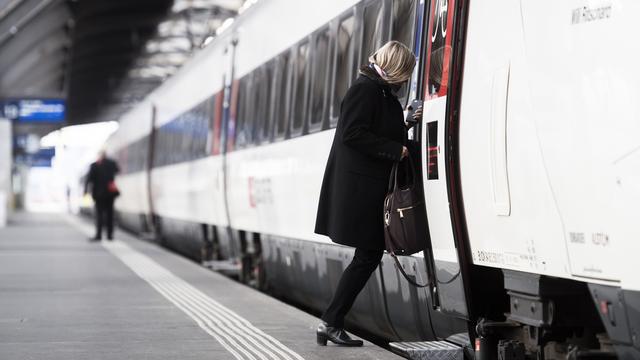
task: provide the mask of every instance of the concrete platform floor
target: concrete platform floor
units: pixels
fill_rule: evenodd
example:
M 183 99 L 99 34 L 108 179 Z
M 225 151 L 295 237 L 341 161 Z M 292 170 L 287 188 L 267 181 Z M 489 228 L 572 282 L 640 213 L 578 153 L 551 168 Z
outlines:
M 90 223 L 77 218 L 62 215 L 14 214 L 7 228 L 0 229 L 0 360 L 51 359 L 265 359 L 398 359 L 394 354 L 367 342 L 363 348 L 321 347 L 316 345 L 314 331 L 319 319 L 211 271 L 155 245 L 142 241 L 119 231 L 114 242 L 91 243 L 86 240 L 92 231 Z

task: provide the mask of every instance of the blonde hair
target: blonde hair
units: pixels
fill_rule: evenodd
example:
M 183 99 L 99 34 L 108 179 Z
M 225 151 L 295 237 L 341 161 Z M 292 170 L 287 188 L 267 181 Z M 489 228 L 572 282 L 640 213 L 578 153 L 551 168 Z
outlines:
M 369 61 L 379 67 L 383 70 L 382 78 L 389 83 L 394 84 L 402 83 L 410 78 L 416 63 L 416 59 L 412 51 L 405 45 L 397 41 L 390 41 L 377 50 L 376 52 L 369 57 Z

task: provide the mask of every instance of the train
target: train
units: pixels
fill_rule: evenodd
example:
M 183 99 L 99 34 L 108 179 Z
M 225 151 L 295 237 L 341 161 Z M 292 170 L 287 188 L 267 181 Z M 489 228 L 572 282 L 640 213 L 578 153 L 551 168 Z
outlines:
M 640 252 L 640 227 L 636 226 L 640 200 L 640 71 L 637 65 L 640 43 L 627 39 L 638 30 L 639 2 L 631 0 L 503 0 L 481 1 L 457 0 L 262 0 L 235 19 L 232 25 L 196 54 L 180 70 L 119 119 L 120 126 L 104 146 L 122 169 L 116 180 L 122 195 L 115 204 L 120 226 L 141 233 L 186 256 L 237 277 L 241 281 L 317 312 L 324 309 L 354 251 L 313 232 L 322 176 L 339 116 L 341 99 L 370 54 L 388 40 L 398 40 L 414 50 L 418 62 L 411 80 L 398 97 L 404 107 L 416 100 L 423 101 L 423 118 L 409 136 L 417 144 L 429 233 L 424 252 L 400 258 L 400 265 L 413 280 L 429 284 L 425 289 L 412 286 L 401 276 L 391 257 L 386 254 L 347 318 L 347 326 L 393 343 L 441 341 L 460 348 L 466 359 L 640 359 L 640 270 L 636 257 Z

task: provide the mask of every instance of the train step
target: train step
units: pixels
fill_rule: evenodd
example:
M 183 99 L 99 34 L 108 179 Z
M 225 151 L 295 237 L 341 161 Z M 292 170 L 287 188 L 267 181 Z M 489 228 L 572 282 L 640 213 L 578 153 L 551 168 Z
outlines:
M 464 357 L 463 348 L 448 341 L 423 341 L 419 342 L 393 342 L 389 344 L 392 351 L 408 359 L 417 360 L 463 360 Z
M 241 263 L 236 261 L 224 260 L 210 260 L 206 261 L 202 261 L 202 265 L 212 270 L 217 271 L 229 275 L 237 275 L 241 273 L 242 267 Z

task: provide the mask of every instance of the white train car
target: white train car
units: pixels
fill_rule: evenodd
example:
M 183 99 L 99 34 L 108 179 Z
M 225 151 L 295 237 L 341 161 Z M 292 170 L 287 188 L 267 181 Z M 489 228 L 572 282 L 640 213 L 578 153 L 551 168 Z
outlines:
M 149 179 L 148 175 L 149 155 L 149 134 L 152 124 L 152 106 L 149 101 L 144 100 L 119 120 L 120 125 L 118 129 L 109 139 L 105 147 L 107 154 L 113 156 L 120 168 L 120 172 L 117 177 L 117 184 L 119 188 L 126 192 L 126 196 L 119 197 L 115 207 L 119 224 L 126 228 L 143 232 L 149 231 L 151 215 L 148 186 Z
M 549 1 L 494 1 L 487 3 L 456 1 L 432 2 L 424 85 L 425 111 L 422 135 L 425 164 L 424 184 L 435 268 L 443 270 L 437 277 L 440 301 L 454 313 L 466 315 L 476 312 L 479 304 L 468 301 L 481 293 L 509 293 L 507 322 L 484 327 L 479 333 L 490 338 L 492 332 L 510 329 L 514 322 L 530 327 L 527 337 L 517 339 L 531 352 L 543 352 L 547 358 L 605 358 L 612 343 L 621 359 L 640 358 L 636 334 L 640 327 L 637 267 L 633 258 L 640 250 L 640 228 L 634 225 L 639 201 L 640 154 L 634 134 L 640 131 L 639 104 L 632 100 L 640 94 L 640 72 L 634 65 L 640 54 L 640 45 L 628 43 L 623 35 L 639 30 L 633 16 L 640 4 L 630 1 L 567 1 L 560 4 Z M 571 327 L 597 332 L 601 351 L 580 353 L 579 344 L 564 344 L 557 340 L 574 335 L 584 342 L 590 337 Z M 474 280 L 492 274 L 483 267 L 501 269 L 504 284 L 477 289 Z M 620 50 L 615 55 L 593 48 L 605 42 Z M 462 292 L 466 294 L 467 303 L 454 304 Z M 552 341 L 562 343 L 556 347 L 544 343 Z
M 107 145 L 125 171 L 116 179 L 123 195 L 117 202 L 118 217 L 131 228 L 154 233 L 164 244 L 191 257 L 240 273 L 240 279 L 317 311 L 325 307 L 352 251 L 313 233 L 319 188 L 339 113 L 340 99 L 370 53 L 391 38 L 413 47 L 419 61 L 404 101 L 424 99 L 424 119 L 413 135 L 418 144 L 430 235 L 423 253 L 401 259 L 406 271 L 420 282 L 430 282 L 426 289 L 411 288 L 386 256 L 348 318 L 350 325 L 388 340 L 445 340 L 464 349 L 467 357 L 493 360 L 508 352 L 537 359 L 640 358 L 640 285 L 633 259 L 639 248 L 633 210 L 640 202 L 640 154 L 633 135 L 640 130 L 638 105 L 632 100 L 640 94 L 639 72 L 633 65 L 639 54 L 638 45 L 623 38 L 638 29 L 631 17 L 640 6 L 631 0 L 550 2 L 497 0 L 486 3 L 458 0 L 338 0 L 322 1 L 264 0 L 239 17 L 234 24 L 121 120 L 121 127 Z

